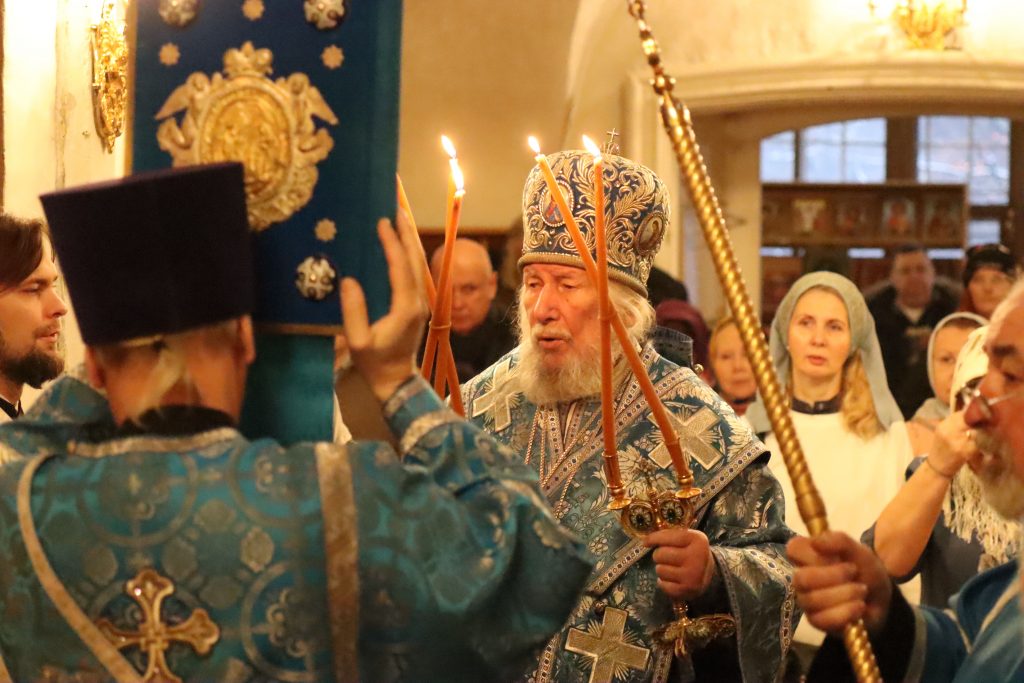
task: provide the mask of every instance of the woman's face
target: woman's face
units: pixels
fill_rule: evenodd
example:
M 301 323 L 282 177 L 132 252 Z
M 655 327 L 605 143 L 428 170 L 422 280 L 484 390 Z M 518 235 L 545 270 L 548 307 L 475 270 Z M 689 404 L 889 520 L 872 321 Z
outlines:
M 731 323 L 719 331 L 714 340 L 715 351 L 710 360 L 713 373 L 723 395 L 727 400 L 751 397 L 756 392 L 756 385 L 752 368 L 742 344 L 737 326 Z
M 972 330 L 967 328 L 946 325 L 936 335 L 933 343 L 931 360 L 932 376 L 936 397 L 944 403 L 948 403 L 957 358 Z
M 981 266 L 976 270 L 968 283 L 967 287 L 976 312 L 985 317 L 990 318 L 995 309 L 1008 293 L 1012 285 L 1012 279 L 998 268 L 990 266 Z
M 812 289 L 802 295 L 796 304 L 790 321 L 788 333 L 788 346 L 795 380 L 807 379 L 819 382 L 837 378 L 840 374 L 851 349 L 851 336 L 848 314 L 842 299 L 835 293 L 819 289 Z

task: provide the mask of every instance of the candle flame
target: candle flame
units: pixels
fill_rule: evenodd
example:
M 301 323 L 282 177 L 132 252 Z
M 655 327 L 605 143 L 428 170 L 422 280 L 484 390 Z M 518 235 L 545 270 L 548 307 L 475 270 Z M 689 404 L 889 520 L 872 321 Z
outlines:
M 540 147 L 538 139 L 532 135 L 528 137 L 528 144 L 534 153 L 538 155 L 540 154 Z
M 446 135 L 442 135 L 441 140 L 442 146 L 451 159 L 455 159 L 457 155 L 455 147 L 450 138 Z
M 453 181 L 456 190 L 456 194 L 464 193 L 464 178 L 462 170 L 457 161 L 453 158 L 450 162 Z
M 585 149 L 594 157 L 595 161 L 601 160 L 601 152 L 597 146 L 588 136 L 584 134 L 582 138 Z

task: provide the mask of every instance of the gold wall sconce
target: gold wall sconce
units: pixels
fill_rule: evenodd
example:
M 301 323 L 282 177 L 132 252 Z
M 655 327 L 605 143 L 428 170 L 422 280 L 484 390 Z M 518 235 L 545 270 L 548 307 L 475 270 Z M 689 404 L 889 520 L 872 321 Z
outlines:
M 124 132 L 128 97 L 128 51 L 125 21 L 118 11 L 117 0 L 104 0 L 99 22 L 91 26 L 92 40 L 92 79 L 93 99 L 96 128 L 105 150 L 112 153 L 115 141 Z
M 874 17 L 882 19 L 891 19 L 904 35 L 910 48 L 940 51 L 949 48 L 949 35 L 964 25 L 964 16 L 967 10 L 967 0 L 868 0 L 868 7 Z

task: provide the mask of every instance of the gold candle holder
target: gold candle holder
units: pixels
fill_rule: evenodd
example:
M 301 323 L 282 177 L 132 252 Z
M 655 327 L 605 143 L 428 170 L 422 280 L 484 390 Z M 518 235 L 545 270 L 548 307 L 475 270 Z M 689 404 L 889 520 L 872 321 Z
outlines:
M 790 407 L 770 359 L 769 351 L 735 257 L 723 215 L 696 140 L 688 108 L 672 95 L 674 80 L 663 69 L 659 47 L 645 19 L 645 0 L 627 0 L 629 11 L 638 24 L 643 51 L 654 74 L 652 86 L 660 99 L 660 110 L 664 126 L 672 142 L 677 161 L 697 214 L 714 262 L 717 274 L 754 370 L 757 384 L 794 488 L 798 510 L 810 533 L 815 536 L 829 530 L 824 504 L 811 476 L 790 415 Z M 844 628 L 844 643 L 859 683 L 881 683 L 881 676 L 863 622 L 859 620 Z

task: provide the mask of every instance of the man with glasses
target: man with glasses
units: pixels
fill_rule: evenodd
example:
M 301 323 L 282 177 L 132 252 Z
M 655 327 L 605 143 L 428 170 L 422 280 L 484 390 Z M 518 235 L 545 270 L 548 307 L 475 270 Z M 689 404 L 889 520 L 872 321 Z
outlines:
M 810 622 L 830 634 L 813 664 L 808 681 L 854 680 L 840 637 L 842 628 L 855 619 L 864 619 L 884 679 L 997 683 L 1005 681 L 1024 681 L 1024 653 L 1021 637 L 1024 632 L 1017 562 L 1013 560 L 972 578 L 951 601 L 949 611 L 910 607 L 895 589 L 880 560 L 865 546 L 840 533 L 829 532 L 813 539 L 797 537 L 786 548 L 797 570 L 793 579 L 798 600 Z M 964 390 L 965 439 L 974 443 L 966 464 L 978 475 L 986 501 L 1007 519 L 1020 519 L 1024 513 L 1024 294 L 1024 284 L 1018 283 L 993 315 L 985 346 L 990 366 L 979 386 Z

